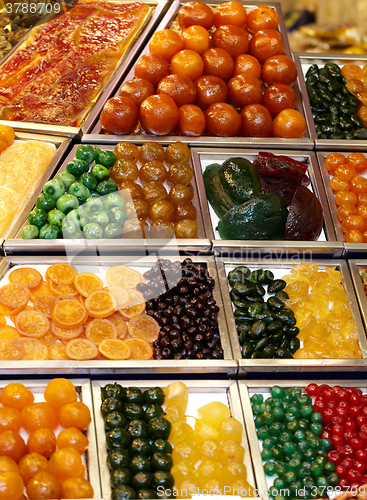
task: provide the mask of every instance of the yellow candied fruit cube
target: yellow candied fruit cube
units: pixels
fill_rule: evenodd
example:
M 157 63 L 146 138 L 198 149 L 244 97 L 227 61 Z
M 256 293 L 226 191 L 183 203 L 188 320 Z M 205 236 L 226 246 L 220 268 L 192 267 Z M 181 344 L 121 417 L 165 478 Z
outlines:
M 341 308 L 342 310 L 342 315 L 349 318 L 352 318 L 352 314 L 349 302 L 346 302 L 346 304 L 345 302 Z
M 310 293 L 322 293 L 323 289 L 331 283 L 330 277 L 328 276 L 326 272 L 320 272 L 317 276 L 310 280 Z
M 353 343 L 347 342 L 349 343 L 342 344 L 335 347 L 332 350 L 333 357 L 339 359 L 353 359 L 362 358 L 361 350 L 360 349 L 356 342 L 351 342 Z
M 341 314 L 329 313 L 325 319 L 322 323 L 323 325 L 326 330 L 335 329 L 340 329 L 345 326 L 348 320 L 348 317 L 344 316 Z
M 289 296 L 290 301 L 291 300 L 299 298 L 301 299 L 307 295 L 308 293 L 309 286 L 307 282 L 305 281 L 294 281 L 294 282 L 286 286 L 284 290 Z
M 343 282 L 341 272 L 329 266 L 326 268 L 326 272 L 329 276 L 333 282 Z
M 306 339 L 304 342 L 304 348 L 312 351 L 316 353 L 317 357 L 322 358 L 330 358 L 331 356 L 330 354 L 332 346 L 327 342 L 320 342 L 320 343 L 310 339 Z
M 309 279 L 306 277 L 299 274 L 289 274 L 282 277 L 282 278 L 287 284 L 288 285 L 298 281 L 303 281 L 307 283 L 307 284 L 309 283 Z
M 297 350 L 295 354 L 293 355 L 294 359 L 315 359 L 319 357 L 312 349 L 307 349 L 303 347 L 298 350 Z
M 300 275 L 302 275 L 309 279 L 311 279 L 316 276 L 319 270 L 318 264 L 314 263 L 301 263 L 301 264 L 294 266 L 291 271 L 291 274 Z
M 351 339 L 352 340 L 358 340 L 358 331 L 355 322 L 353 318 L 352 318 L 347 321 L 347 322 L 345 326 L 341 329 L 341 332 L 345 338 L 347 340 Z
M 316 324 L 316 320 L 313 315 L 311 309 L 299 308 L 295 312 L 295 317 L 297 321 L 297 327 L 301 329 L 304 328 L 313 318 L 313 324 Z

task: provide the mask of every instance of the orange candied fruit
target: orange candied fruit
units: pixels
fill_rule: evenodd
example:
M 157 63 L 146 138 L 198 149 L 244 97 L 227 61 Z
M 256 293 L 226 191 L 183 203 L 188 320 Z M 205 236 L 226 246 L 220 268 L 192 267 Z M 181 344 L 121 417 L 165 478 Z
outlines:
M 62 483 L 62 499 L 75 499 L 94 498 L 94 491 L 90 483 L 86 479 L 79 477 L 74 477 L 68 479 Z
M 78 429 L 75 427 L 69 427 L 69 428 L 62 430 L 58 435 L 56 439 L 56 444 L 58 449 L 67 448 L 73 448 L 77 450 L 81 455 L 85 452 L 88 447 L 89 442 L 87 437 Z
M 361 216 L 357 215 L 350 215 L 343 220 L 342 225 L 342 231 L 345 233 L 350 230 L 352 229 L 356 229 L 362 232 L 366 229 L 366 221 Z
M 349 203 L 356 206 L 358 202 L 358 199 L 356 194 L 350 191 L 338 191 L 335 196 L 335 202 L 337 206 L 344 205 L 342 204 Z
M 351 215 L 356 215 L 357 213 L 360 215 L 356 206 L 349 203 L 345 203 L 347 204 L 340 205 L 337 211 L 337 215 L 339 220 L 342 221 L 347 217 Z
M 367 180 L 364 176 L 357 175 L 351 180 L 350 185 L 350 190 L 356 194 L 365 193 L 367 193 Z
M 50 473 L 54 475 L 61 483 L 72 477 L 81 477 L 85 474 L 85 469 L 82 461 L 81 456 L 77 450 L 70 448 L 63 448 L 55 452 L 51 457 L 49 461 L 49 467 Z
M 56 439 L 55 435 L 53 431 L 47 428 L 40 428 L 30 433 L 27 444 L 28 450 L 31 453 L 37 453 L 42 455 L 46 458 L 50 458 L 52 454 L 56 451 Z
M 59 410 L 63 405 L 77 401 L 77 395 L 76 390 L 73 384 L 68 380 L 64 378 L 55 378 L 48 383 L 44 393 L 44 397 L 47 403 L 51 406 L 56 410 Z
M 356 229 L 352 229 L 347 232 L 344 237 L 344 241 L 350 243 L 364 243 L 365 241 L 367 242 L 367 238 L 366 241 L 363 233 L 360 231 Z
M 334 174 L 338 177 L 349 182 L 351 181 L 356 174 L 356 171 L 352 165 L 348 164 L 344 164 L 339 166 L 335 169 Z
M 366 156 L 362 153 L 357 152 L 355 153 L 351 153 L 347 158 L 347 164 L 353 166 L 357 173 L 358 174 L 360 174 L 366 171 L 367 167 L 367 160 Z
M 331 153 L 326 157 L 325 162 L 326 167 L 329 173 L 330 174 L 334 174 L 336 168 L 337 168 L 346 163 L 346 159 L 344 155 L 336 152 L 337 153 Z
M 16 409 L 20 411 L 25 407 L 33 404 L 34 400 L 34 396 L 30 390 L 22 384 L 17 382 L 14 382 L 9 384 L 3 388 L 0 394 L 0 403 L 4 406 Z
M 22 497 L 24 486 L 23 480 L 21 476 L 18 472 L 0 472 L 0 498 L 7 500 L 19 500 L 25 497 Z
M 91 422 L 91 414 L 89 409 L 87 405 L 82 402 L 77 401 L 72 403 L 67 404 L 60 408 L 58 416 L 59 418 L 60 425 L 65 428 L 71 427 L 75 427 L 80 430 L 86 430 Z
M 344 191 L 349 191 L 350 187 L 350 185 L 348 181 L 335 176 L 330 181 L 330 185 L 333 191 L 333 192 Z
M 43 428 L 47 428 L 53 430 L 57 428 L 58 424 L 58 420 L 56 411 L 47 403 L 41 402 L 26 407 L 21 411 L 23 422 L 23 426 L 27 432 L 32 432 L 38 429 Z

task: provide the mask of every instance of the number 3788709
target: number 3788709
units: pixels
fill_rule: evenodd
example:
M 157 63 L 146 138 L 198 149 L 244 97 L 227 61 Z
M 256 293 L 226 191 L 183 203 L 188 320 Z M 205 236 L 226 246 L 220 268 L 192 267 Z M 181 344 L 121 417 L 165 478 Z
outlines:
M 5 4 L 7 14 L 41 14 L 41 15 L 45 14 L 58 13 L 61 11 L 61 7 L 60 3 L 40 2 L 35 3 L 19 2 L 14 2 L 10 3 Z

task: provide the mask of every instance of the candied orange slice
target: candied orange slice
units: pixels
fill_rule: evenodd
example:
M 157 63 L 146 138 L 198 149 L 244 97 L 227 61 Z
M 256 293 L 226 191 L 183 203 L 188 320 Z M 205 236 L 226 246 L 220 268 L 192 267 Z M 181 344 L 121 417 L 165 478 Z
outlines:
M 28 288 L 22 284 L 16 283 L 10 283 L 0 288 L 0 303 L 7 307 L 15 309 L 26 306 L 30 296 L 30 292 Z
M 103 286 L 103 282 L 98 276 L 93 273 L 81 273 L 77 274 L 74 280 L 74 284 L 79 293 L 84 297 L 88 297 L 91 293 L 95 291 L 102 290 Z
M 57 342 L 55 343 L 49 347 L 49 358 L 53 360 L 65 360 L 69 359 L 68 354 L 67 356 L 65 346 L 62 342 Z
M 48 270 L 48 277 L 55 283 L 60 286 L 72 284 L 78 272 L 75 268 L 67 263 L 56 263 L 51 266 Z
M 2 304 L 0 304 L 0 314 L 4 316 L 11 317 L 16 315 L 25 308 L 24 306 L 14 309 L 10 307 L 5 306 Z
M 116 309 L 117 302 L 114 296 L 110 293 L 106 291 L 101 290 L 94 292 L 87 297 L 85 301 L 85 306 L 90 316 L 97 318 L 105 318 L 114 313 Z
M 65 348 L 66 353 L 70 359 L 79 360 L 86 360 L 93 359 L 98 356 L 98 351 L 97 347 L 94 343 L 87 339 L 78 338 L 69 341 L 66 345 Z
M 116 265 L 109 268 L 106 273 L 106 278 L 109 285 L 117 285 L 126 288 L 135 288 L 138 283 L 140 283 L 140 278 L 141 274 L 133 269 L 128 267 L 124 265 Z
M 100 353 L 108 359 L 113 360 L 124 360 L 130 358 L 131 350 L 126 341 L 119 339 L 105 339 L 99 344 L 98 349 Z
M 79 298 L 74 296 L 65 294 L 61 294 L 55 298 L 55 305 L 63 300 L 74 300 L 79 301 Z
M 41 283 L 40 287 L 36 289 L 30 290 L 30 301 L 33 302 L 36 297 L 42 295 L 46 295 L 50 294 L 50 290 L 47 281 L 45 281 Z
M 16 328 L 19 333 L 24 336 L 36 338 L 42 337 L 44 335 L 49 331 L 50 327 L 50 322 L 46 315 L 37 311 L 22 311 L 17 315 L 15 323 Z
M 87 326 L 85 330 L 86 338 L 91 341 L 97 345 L 103 340 L 107 338 L 117 338 L 118 335 L 116 326 L 112 322 L 107 319 L 95 319 L 90 321 Z
M 68 295 L 75 297 L 76 297 L 80 294 L 73 283 L 66 285 L 59 285 L 55 283 L 51 280 L 48 280 L 48 284 L 49 292 L 51 292 L 54 296 L 65 295 L 63 294 Z
M 75 300 L 64 300 L 55 305 L 55 306 L 52 312 L 52 320 L 59 326 L 63 328 L 76 328 L 80 326 L 86 322 L 88 315 L 86 308 L 79 302 Z
M 16 314 L 13 314 L 9 316 L 10 320 L 15 324 L 17 314 L 20 312 L 23 311 L 35 311 L 35 308 L 31 306 L 28 305 L 23 308 L 19 308 L 21 309 L 17 311 L 19 312 Z
M 130 294 L 128 290 L 120 286 L 114 285 L 106 287 L 102 289 L 112 294 L 115 298 L 117 302 L 116 309 L 123 309 L 129 306 L 131 301 Z
M 24 353 L 22 359 L 25 360 L 45 360 L 49 358 L 49 352 L 47 346 L 40 342 L 39 340 L 31 338 L 21 338 L 20 340 L 24 347 Z
M 131 352 L 129 359 L 135 359 L 146 360 L 153 359 L 153 350 L 150 344 L 144 340 L 136 338 L 131 338 L 124 340 L 130 348 Z
M 8 338 L 0 339 L 0 359 L 5 360 L 18 360 L 22 359 L 24 352 L 24 347 L 22 343 L 19 339 Z
M 6 320 L 4 316 L 0 315 L 0 329 L 1 327 L 1 326 L 5 326 L 6 324 Z
M 117 330 L 117 334 L 119 338 L 123 339 L 126 337 L 127 331 L 127 324 L 123 318 L 122 318 L 119 314 L 115 313 L 108 317 L 108 320 L 112 322 L 115 326 Z
M 51 295 L 42 295 L 35 298 L 33 303 L 34 307 L 35 310 L 40 312 L 44 314 L 50 319 L 52 314 L 52 311 L 55 305 L 55 297 Z
M 12 283 L 18 283 L 22 284 L 31 290 L 36 289 L 42 284 L 43 279 L 41 274 L 35 269 L 26 267 L 27 268 L 19 268 L 12 271 L 9 275 L 9 281 Z
M 51 325 L 51 331 L 55 336 L 61 340 L 65 340 L 69 341 L 70 340 L 78 337 L 81 336 L 84 331 L 84 325 L 74 328 L 65 328 L 57 326 L 52 320 Z
M 57 341 L 57 337 L 54 334 L 51 329 L 46 333 L 46 334 L 41 337 L 38 338 L 38 340 L 46 346 L 48 347 L 52 345 Z
M 17 339 L 21 337 L 18 331 L 14 327 L 7 325 L 6 326 L 2 326 L 0 329 L 0 339 L 7 338 L 12 338 Z
M 128 332 L 132 338 L 138 338 L 144 340 L 149 343 L 152 343 L 159 338 L 160 327 L 158 323 L 153 317 L 144 314 L 142 315 L 138 315 L 131 318 L 128 324 Z
M 128 289 L 131 300 L 128 308 L 123 309 L 119 309 L 118 312 L 124 319 L 128 320 L 137 315 L 141 315 L 145 310 L 145 301 L 144 297 L 141 293 L 134 289 Z

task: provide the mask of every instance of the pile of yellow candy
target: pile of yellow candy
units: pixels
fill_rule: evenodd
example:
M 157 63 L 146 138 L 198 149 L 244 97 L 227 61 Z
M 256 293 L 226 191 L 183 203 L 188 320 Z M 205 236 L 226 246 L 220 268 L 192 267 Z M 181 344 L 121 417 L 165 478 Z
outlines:
M 304 346 L 294 354 L 294 359 L 321 358 L 341 359 L 346 358 L 361 358 L 362 354 L 358 342 L 358 333 L 355 322 L 351 312 L 349 302 L 343 286 L 341 273 L 332 267 L 328 267 L 321 271 L 316 263 L 303 263 L 293 267 L 289 275 L 283 277 L 287 284 L 285 291 L 290 296 L 287 305 L 294 311 L 297 322 L 297 326 L 300 330 L 298 337 Z
M 165 418 L 171 422 L 172 428 L 168 439 L 173 447 L 172 458 L 174 463 L 171 472 L 174 478 L 174 484 L 178 491 L 177 498 L 188 498 L 195 494 L 208 494 L 211 489 L 211 494 L 224 494 L 224 486 L 228 495 L 229 488 L 241 491 L 243 496 L 253 496 L 253 490 L 247 481 L 247 471 L 243 462 L 245 451 L 241 444 L 243 428 L 241 423 L 231 416 L 228 406 L 220 402 L 212 402 L 198 409 L 199 418 L 195 420 L 194 429 L 186 422 L 186 418 L 194 419 L 185 415 L 188 402 L 188 388 L 181 382 L 177 382 L 165 387 Z

